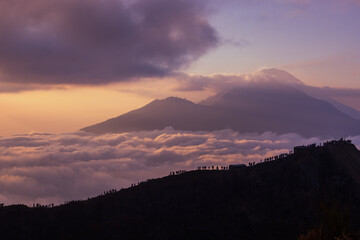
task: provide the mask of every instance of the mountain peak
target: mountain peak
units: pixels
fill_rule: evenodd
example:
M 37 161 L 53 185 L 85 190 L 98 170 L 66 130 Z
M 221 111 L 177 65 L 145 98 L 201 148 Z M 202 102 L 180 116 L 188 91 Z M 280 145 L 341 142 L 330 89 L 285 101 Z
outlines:
M 174 105 L 178 106 L 187 105 L 191 105 L 196 104 L 184 98 L 181 98 L 172 96 L 164 99 L 156 99 L 145 106 L 146 107 L 155 106 L 159 105 L 160 106 Z
M 174 97 L 175 96 L 172 96 L 168 97 L 164 99 L 158 100 L 161 101 L 172 103 L 189 103 L 194 104 L 194 103 L 184 98 Z
M 281 82 L 281 83 L 292 84 L 298 84 L 303 85 L 305 84 L 294 76 L 287 72 L 286 71 L 274 68 L 270 68 L 272 69 L 264 69 L 259 72 L 263 74 L 271 80 L 275 80 Z

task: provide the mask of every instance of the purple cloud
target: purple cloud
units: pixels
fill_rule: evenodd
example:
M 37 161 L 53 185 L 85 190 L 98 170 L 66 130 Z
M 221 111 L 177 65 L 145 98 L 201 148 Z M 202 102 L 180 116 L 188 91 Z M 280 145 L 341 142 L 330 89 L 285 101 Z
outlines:
M 1 1 L 0 7 L 0 81 L 18 83 L 59 84 L 63 83 L 78 84 L 101 84 L 118 81 L 124 81 L 139 77 L 161 77 L 172 73 L 205 53 L 219 42 L 217 34 L 207 20 L 206 6 L 201 1 L 185 0 L 146 0 L 128 1 L 108 0 L 104 1 L 88 0 L 60 0 L 34 1 L 16 0 L 12 1 Z

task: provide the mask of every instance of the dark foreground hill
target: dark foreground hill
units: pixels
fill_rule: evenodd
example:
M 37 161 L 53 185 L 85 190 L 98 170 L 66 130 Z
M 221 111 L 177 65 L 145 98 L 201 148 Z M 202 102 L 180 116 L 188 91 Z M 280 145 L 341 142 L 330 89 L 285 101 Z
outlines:
M 72 202 L 61 206 L 50 208 L 30 208 L 23 206 L 9 206 L 0 209 L 0 239 L 25 239 L 29 240 L 54 239 L 209 239 L 295 239 L 313 229 L 321 228 L 322 234 L 331 232 L 329 236 L 316 239 L 334 239 L 329 237 L 343 232 L 348 235 L 360 231 L 360 153 L 354 145 L 344 142 L 337 142 L 320 147 L 299 148 L 294 154 L 253 166 L 233 170 L 193 171 L 144 182 L 139 185 L 85 201 Z
M 95 133 L 111 133 L 163 129 L 170 126 L 177 130 L 198 131 L 211 131 L 229 128 L 242 133 L 256 132 L 261 133 L 268 131 L 280 134 L 289 133 L 297 133 L 306 137 L 313 137 L 336 138 L 360 134 L 360 121 L 340 111 L 328 102 L 314 98 L 291 86 L 274 81 L 267 82 L 254 82 L 216 95 L 196 104 L 184 99 L 172 97 L 161 100 L 156 100 L 141 108 L 91 126 L 86 127 L 80 130 Z

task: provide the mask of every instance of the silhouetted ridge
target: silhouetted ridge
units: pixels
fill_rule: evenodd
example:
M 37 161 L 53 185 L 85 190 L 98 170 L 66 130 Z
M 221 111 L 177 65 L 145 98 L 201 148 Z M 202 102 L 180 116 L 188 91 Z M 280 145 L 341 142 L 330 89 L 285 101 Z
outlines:
M 360 173 L 360 152 L 351 144 L 345 141 L 328 142 L 322 146 L 311 145 L 294 148 L 294 154 L 284 155 L 272 161 L 268 161 L 249 167 L 233 168 L 234 170 L 193 171 L 144 182 L 134 187 L 114 192 L 85 201 L 75 201 L 61 206 L 50 208 L 30 208 L 23 206 L 0 207 L 0 237 L 7 240 L 18 239 L 36 240 L 49 239 L 164 239 L 246 239 L 292 240 L 317 225 L 320 220 L 323 206 L 339 206 L 339 216 L 346 216 L 346 220 L 349 224 L 346 231 L 354 233 L 360 231 L 360 183 L 358 178 Z

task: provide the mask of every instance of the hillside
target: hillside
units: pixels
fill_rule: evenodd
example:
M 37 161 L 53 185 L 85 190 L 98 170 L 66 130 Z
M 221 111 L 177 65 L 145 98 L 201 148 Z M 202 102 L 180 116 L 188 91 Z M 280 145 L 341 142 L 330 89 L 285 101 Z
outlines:
M 349 223 L 348 232 L 360 232 L 360 153 L 354 145 L 342 141 L 325 144 L 320 147 L 298 147 L 294 154 L 248 167 L 232 170 L 213 170 L 193 171 L 148 181 L 133 187 L 114 192 L 85 201 L 77 201 L 51 208 L 29 208 L 25 206 L 11 206 L 0 208 L 0 239 L 26 239 L 30 240 L 55 239 L 221 239 L 297 239 L 299 235 L 316 226 L 321 219 L 323 207 L 340 206 L 339 210 Z

